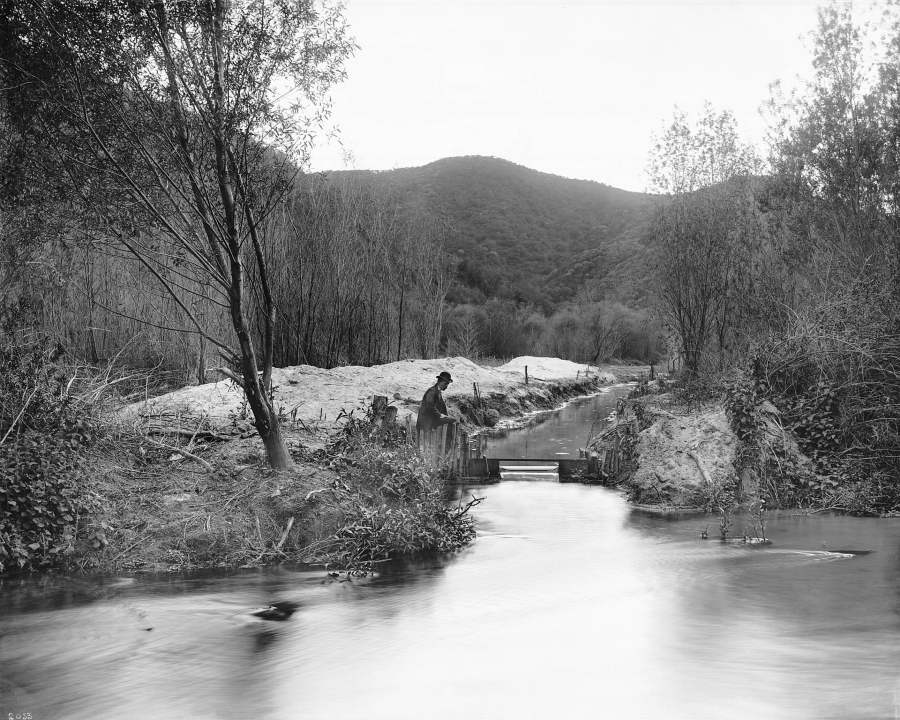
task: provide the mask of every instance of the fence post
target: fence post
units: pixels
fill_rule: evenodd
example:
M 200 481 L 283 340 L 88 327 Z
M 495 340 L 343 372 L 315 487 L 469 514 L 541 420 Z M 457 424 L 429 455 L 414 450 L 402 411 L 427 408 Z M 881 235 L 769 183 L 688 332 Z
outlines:
M 373 395 L 372 410 L 373 417 L 379 421 L 386 411 L 388 406 L 388 398 L 385 396 Z
M 459 475 L 464 477 L 468 475 L 469 445 L 468 433 L 463 432 L 458 433 L 459 437 L 458 468 Z
M 528 367 L 526 364 L 525 369 L 525 381 L 526 387 L 529 383 Z
M 434 446 L 435 455 L 434 464 L 437 465 L 441 463 L 446 451 L 446 431 L 447 425 L 441 425 L 436 430 L 436 434 Z

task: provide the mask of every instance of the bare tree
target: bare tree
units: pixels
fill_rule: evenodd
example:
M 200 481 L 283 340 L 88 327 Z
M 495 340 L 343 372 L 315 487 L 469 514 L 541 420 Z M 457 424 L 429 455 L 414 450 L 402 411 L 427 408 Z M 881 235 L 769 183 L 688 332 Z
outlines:
M 477 360 L 481 352 L 478 317 L 475 308 L 468 306 L 457 306 L 449 322 L 450 328 L 447 343 L 447 355 L 458 355 L 473 360 Z

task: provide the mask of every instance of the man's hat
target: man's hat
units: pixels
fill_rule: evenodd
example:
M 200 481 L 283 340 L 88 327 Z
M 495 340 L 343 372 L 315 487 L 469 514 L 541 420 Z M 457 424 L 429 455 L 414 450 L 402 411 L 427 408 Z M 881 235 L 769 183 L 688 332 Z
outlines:
M 445 380 L 449 383 L 453 381 L 452 380 L 451 376 L 448 372 L 444 371 L 442 371 L 437 377 L 438 380 Z

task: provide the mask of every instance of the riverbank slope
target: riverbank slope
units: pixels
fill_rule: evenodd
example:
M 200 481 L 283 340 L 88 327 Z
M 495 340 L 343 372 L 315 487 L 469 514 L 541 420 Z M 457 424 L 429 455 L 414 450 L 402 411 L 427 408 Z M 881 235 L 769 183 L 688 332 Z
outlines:
M 600 453 L 607 451 L 611 438 L 620 445 L 621 464 L 612 482 L 622 488 L 631 503 L 653 511 L 706 510 L 727 516 L 733 512 L 759 513 L 766 508 L 798 508 L 816 512 L 824 510 L 891 517 L 897 516 L 896 491 L 893 485 L 879 483 L 879 479 L 840 474 L 820 454 L 818 464 L 815 455 L 816 442 L 824 433 L 802 439 L 791 427 L 777 407 L 766 398 L 747 404 L 745 395 L 728 387 L 702 401 L 686 398 L 680 388 L 648 383 L 645 394 L 629 399 L 626 417 L 603 438 L 595 439 L 593 449 Z
M 721 403 L 714 403 L 692 406 L 677 402 L 670 393 L 646 395 L 629 401 L 624 419 L 623 462 L 615 481 L 626 493 L 627 498 L 635 505 L 656 510 L 717 510 L 720 505 L 734 503 L 731 499 L 736 493 L 740 495 L 735 468 L 735 454 L 738 444 Z

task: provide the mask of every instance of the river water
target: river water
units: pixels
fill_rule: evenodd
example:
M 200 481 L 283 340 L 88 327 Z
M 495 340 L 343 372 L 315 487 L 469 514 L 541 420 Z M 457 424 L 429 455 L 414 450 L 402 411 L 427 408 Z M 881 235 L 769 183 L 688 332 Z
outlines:
M 770 512 L 767 548 L 752 548 L 699 539 L 702 528 L 716 529 L 715 518 L 694 515 L 663 517 L 635 511 L 614 490 L 542 480 L 469 488 L 486 500 L 476 508 L 479 536 L 473 546 L 449 558 L 387 569 L 376 578 L 340 582 L 315 571 L 281 568 L 223 574 L 94 579 L 5 580 L 0 588 L 0 718 L 29 712 L 34 720 L 93 718 L 290 719 L 550 718 L 799 719 L 900 717 L 900 521 Z M 301 603 L 296 613 L 283 623 L 257 619 L 248 612 L 277 599 Z
M 485 454 L 491 457 L 552 459 L 557 458 L 578 458 L 578 448 L 585 447 L 591 435 L 598 432 L 608 425 L 618 398 L 627 396 L 634 384 L 630 383 L 605 387 L 599 394 L 573 400 L 557 411 L 535 413 L 532 417 L 532 422 L 521 428 L 496 432 L 487 438 Z

